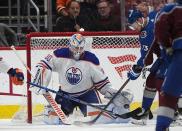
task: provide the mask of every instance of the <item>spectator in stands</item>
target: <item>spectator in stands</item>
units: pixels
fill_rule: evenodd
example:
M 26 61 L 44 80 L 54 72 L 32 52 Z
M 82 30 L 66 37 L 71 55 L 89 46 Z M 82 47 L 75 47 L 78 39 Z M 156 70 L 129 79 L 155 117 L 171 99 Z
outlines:
M 98 14 L 96 16 L 94 24 L 94 31 L 120 31 L 121 29 L 121 23 L 119 17 L 116 16 L 112 13 L 111 8 L 110 2 L 106 0 L 100 0 L 96 3 Z
M 156 3 L 160 2 L 161 3 L 166 4 L 166 1 L 168 0 L 153 0 L 153 5 Z
M 71 0 L 56 0 L 56 6 L 57 14 L 60 16 L 68 16 L 68 12 L 67 8 L 66 8 L 68 4 Z M 83 10 L 81 10 L 84 14 L 87 13 L 91 13 L 90 11 L 95 9 L 95 1 L 97 0 L 86 0 L 88 1 L 80 0 L 76 0 L 80 2 L 81 8 Z
M 117 19 L 120 19 L 121 22 L 121 15 L 122 9 L 121 8 L 121 4 L 120 0 L 109 0 L 111 8 L 112 13 L 116 16 L 119 18 Z M 125 3 L 125 5 L 126 5 L 126 4 Z
M 68 16 L 68 12 L 66 8 L 66 7 L 70 1 L 71 0 L 56 0 L 57 7 L 56 8 L 58 14 L 64 16 Z
M 141 11 L 145 18 L 149 12 L 149 9 L 146 2 L 142 2 L 140 3 L 135 7 L 137 8 Z
M 160 11 L 164 6 L 164 4 L 158 1 L 159 2 L 157 2 L 154 4 L 153 5 L 154 11 Z
M 174 4 L 175 2 L 175 0 L 167 0 L 167 4 Z
M 128 11 L 132 8 L 136 8 L 137 4 L 136 0 L 126 0 L 125 3 L 125 15 L 127 15 Z
M 3 47 L 7 47 L 12 45 L 17 46 L 19 45 L 19 42 L 18 42 L 16 33 L 13 31 L 15 30 L 13 30 L 7 25 L 3 23 L 0 23 L 0 46 Z
M 89 17 L 87 15 L 81 14 L 80 13 L 80 4 L 79 2 L 75 0 L 72 0 L 68 3 L 67 8 L 68 12 L 68 16 L 64 16 L 60 17 L 59 18 L 57 21 L 56 26 L 56 30 L 54 31 L 59 32 L 75 32 L 80 31 L 81 28 L 85 30 L 86 31 L 90 31 L 92 26 L 91 26 L 92 24 Z
M 146 0 L 146 5 L 148 9 L 148 13 L 152 12 L 154 10 L 153 7 L 153 0 Z

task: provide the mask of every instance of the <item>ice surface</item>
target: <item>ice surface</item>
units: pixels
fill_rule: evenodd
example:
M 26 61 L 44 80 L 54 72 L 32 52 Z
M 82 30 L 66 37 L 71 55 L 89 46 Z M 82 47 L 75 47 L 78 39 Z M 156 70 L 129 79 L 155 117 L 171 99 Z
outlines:
M 24 124 L 20 123 L 13 123 L 9 120 L 2 120 L 1 118 L 0 123 L 0 131 L 155 131 L 155 121 L 151 122 L 146 126 L 139 126 L 128 123 L 129 124 L 101 124 L 89 126 L 85 126 L 67 125 L 46 125 L 43 123 Z M 177 126 L 175 127 L 170 127 L 170 131 L 182 131 L 182 126 Z

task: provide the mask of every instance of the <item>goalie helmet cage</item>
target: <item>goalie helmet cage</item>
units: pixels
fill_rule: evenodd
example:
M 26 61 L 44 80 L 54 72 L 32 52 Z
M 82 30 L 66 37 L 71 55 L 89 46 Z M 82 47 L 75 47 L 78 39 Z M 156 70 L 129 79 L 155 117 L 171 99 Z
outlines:
M 48 51 L 49 50 L 53 50 L 59 48 L 68 47 L 68 41 L 71 36 L 76 33 L 79 33 L 86 37 L 86 43 L 88 44 L 92 44 L 87 47 L 89 51 L 90 49 L 88 48 L 96 49 L 118 48 L 138 48 L 140 47 L 138 38 L 138 34 L 137 32 L 129 31 L 121 31 L 117 32 L 69 32 L 43 33 L 31 33 L 27 35 L 27 41 L 26 39 L 27 47 L 27 65 L 30 69 L 37 63 L 32 62 L 32 57 L 37 57 L 41 55 L 45 56 L 41 54 L 34 56 L 32 55 L 36 55 L 32 52 L 35 50 L 44 50 Z M 32 123 L 32 95 L 30 91 L 28 91 L 28 103 L 27 101 L 28 105 L 27 104 L 28 110 L 28 117 L 27 121 L 28 123 Z M 27 74 L 27 81 L 31 81 L 31 75 L 28 71 Z M 29 85 L 27 85 L 27 90 L 29 87 Z

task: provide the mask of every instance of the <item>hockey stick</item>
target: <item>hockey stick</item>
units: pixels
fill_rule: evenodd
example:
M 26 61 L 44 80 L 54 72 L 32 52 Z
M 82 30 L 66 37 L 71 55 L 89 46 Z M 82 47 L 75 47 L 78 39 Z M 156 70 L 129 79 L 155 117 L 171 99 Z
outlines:
M 31 82 L 26 82 L 29 84 L 40 88 L 45 90 L 56 94 L 65 98 L 76 102 L 79 103 L 89 106 L 93 107 L 102 111 L 102 113 L 105 112 L 107 113 L 115 116 L 118 117 L 125 119 L 126 119 L 133 116 L 134 113 L 138 113 L 142 111 L 138 110 L 137 110 L 127 113 L 119 115 L 121 114 L 112 113 L 114 112 L 108 110 L 107 111 L 105 107 L 104 109 L 100 107 L 86 102 L 79 99 L 63 93 L 61 92 L 56 91 L 48 88 L 46 87 L 41 86 Z M 78 122 L 74 123 L 77 124 L 77 123 Z
M 107 108 L 113 101 L 116 97 L 123 89 L 128 83 L 130 81 L 129 77 L 125 82 L 116 93 L 110 100 L 104 108 L 103 110 L 106 110 Z M 82 125 L 80 124 L 90 125 L 94 124 L 100 117 L 102 115 L 104 111 L 102 111 L 92 120 L 87 122 L 75 121 L 75 124 Z M 131 112 L 130 111 L 127 115 L 129 116 L 134 114 L 132 113 L 135 113 L 139 111 L 141 110 L 136 110 L 136 112 L 135 111 Z
M 43 95 L 48 102 L 52 107 L 58 116 L 62 121 L 63 123 L 68 125 L 69 123 L 67 119 L 67 117 L 63 111 L 61 109 L 59 105 L 58 107 L 58 105 L 53 98 L 49 92 L 46 92 L 46 94 L 43 94 Z M 33 76 L 32 76 L 30 68 L 28 67 L 20 56 L 17 52 L 14 46 L 11 46 L 11 48 L 16 55 L 24 66 L 25 66 L 27 70 L 30 74 L 33 79 Z

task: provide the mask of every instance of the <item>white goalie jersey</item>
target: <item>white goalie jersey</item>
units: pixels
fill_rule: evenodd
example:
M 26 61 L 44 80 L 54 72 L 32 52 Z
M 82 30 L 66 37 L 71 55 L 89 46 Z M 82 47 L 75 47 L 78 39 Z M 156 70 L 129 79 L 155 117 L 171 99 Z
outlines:
M 77 97 L 85 94 L 94 89 L 98 90 L 105 98 L 110 99 L 114 96 L 113 95 L 118 91 L 111 87 L 112 86 L 108 78 L 104 72 L 104 71 L 100 65 L 98 58 L 92 53 L 86 50 L 82 57 L 78 60 L 73 59 L 71 54 L 70 53 L 69 48 L 61 48 L 61 49 L 54 50 L 52 54 L 49 54 L 42 60 L 36 65 L 36 71 L 37 69 L 33 82 L 36 84 L 47 87 L 51 78 L 51 72 L 56 72 L 58 73 L 60 90 L 65 92 L 74 97 Z M 117 106 L 121 106 L 128 105 L 132 102 L 133 98 L 133 93 L 126 91 L 122 91 L 113 101 L 113 103 Z M 34 87 L 29 89 L 37 94 L 44 94 L 46 90 L 41 90 L 39 87 L 35 92 Z
M 83 55 L 81 56 L 79 60 L 77 60 L 73 59 L 70 51 L 69 48 L 64 48 L 60 49 L 54 50 L 52 54 L 49 54 L 36 65 L 36 71 L 37 69 L 34 79 L 33 83 L 47 87 L 51 78 L 51 72 L 57 72 L 58 74 L 60 90 L 67 93 L 72 96 L 74 97 L 78 97 L 83 95 L 94 89 L 98 90 L 105 98 L 110 99 L 114 96 L 113 95 L 118 91 L 114 89 L 113 89 L 111 84 L 108 78 L 105 74 L 101 66 L 100 65 L 98 58 L 92 53 L 88 51 L 85 51 Z M 129 105 L 131 102 L 133 98 L 133 94 L 130 93 L 125 91 L 120 94 L 113 100 L 113 104 L 117 107 L 120 107 L 120 111 L 122 110 L 126 112 L 129 108 L 125 109 L 125 105 Z M 44 94 L 46 91 L 39 89 L 38 88 L 39 92 L 43 91 L 44 93 L 37 93 L 38 94 Z M 114 120 L 109 117 L 109 122 Z M 92 108 L 90 111 L 93 112 Z
M 57 72 L 59 76 L 59 83 L 62 91 L 64 91 L 76 97 L 82 95 L 86 93 L 94 88 L 98 89 L 103 95 L 106 93 L 104 88 L 109 88 L 111 85 L 108 79 L 103 70 L 100 66 L 98 58 L 92 53 L 87 51 L 85 51 L 84 55 L 81 57 L 79 61 L 75 61 L 77 60 L 71 58 L 71 54 L 70 53 L 69 48 L 64 48 L 53 51 L 53 54 L 49 54 L 42 60 L 38 63 L 36 67 L 37 69 L 37 75 L 36 73 L 34 82 L 41 85 L 46 86 L 49 84 L 50 76 L 51 76 L 49 72 L 49 71 L 53 72 Z

